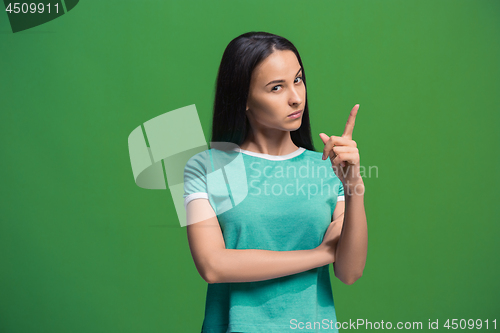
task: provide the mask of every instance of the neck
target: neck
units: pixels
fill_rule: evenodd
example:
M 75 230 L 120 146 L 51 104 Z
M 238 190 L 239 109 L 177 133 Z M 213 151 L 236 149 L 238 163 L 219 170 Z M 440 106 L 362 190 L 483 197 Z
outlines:
M 271 131 L 261 131 L 257 133 L 251 131 L 240 148 L 246 150 L 259 153 L 280 156 L 289 154 L 295 151 L 299 148 L 293 142 L 289 131 L 269 130 Z

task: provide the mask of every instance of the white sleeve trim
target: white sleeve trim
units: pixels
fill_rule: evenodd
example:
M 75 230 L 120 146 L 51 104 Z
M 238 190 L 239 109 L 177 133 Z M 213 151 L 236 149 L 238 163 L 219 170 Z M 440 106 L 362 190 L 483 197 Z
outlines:
M 201 198 L 208 199 L 208 194 L 203 192 L 199 192 L 197 193 L 193 193 L 189 195 L 184 198 L 184 206 L 186 210 L 187 208 L 187 204 L 191 201 L 195 199 L 199 199 Z
M 345 201 L 345 197 L 343 194 L 342 196 L 338 196 L 337 198 L 337 202 L 340 201 Z

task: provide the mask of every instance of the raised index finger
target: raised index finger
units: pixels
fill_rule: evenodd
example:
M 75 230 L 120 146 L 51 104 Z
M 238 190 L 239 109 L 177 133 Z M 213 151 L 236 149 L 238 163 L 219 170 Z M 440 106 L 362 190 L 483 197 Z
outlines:
M 346 124 L 345 129 L 343 133 L 342 137 L 346 137 L 350 139 L 352 139 L 352 135 L 355 123 L 355 119 L 359 108 L 359 104 L 356 104 L 351 111 Z

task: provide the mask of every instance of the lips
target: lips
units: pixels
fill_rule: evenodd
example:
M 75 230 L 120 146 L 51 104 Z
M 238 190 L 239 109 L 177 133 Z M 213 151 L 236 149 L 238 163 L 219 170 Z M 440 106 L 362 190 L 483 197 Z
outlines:
M 301 113 L 303 110 L 300 110 L 296 111 L 288 115 L 288 117 L 293 116 L 295 116 Z

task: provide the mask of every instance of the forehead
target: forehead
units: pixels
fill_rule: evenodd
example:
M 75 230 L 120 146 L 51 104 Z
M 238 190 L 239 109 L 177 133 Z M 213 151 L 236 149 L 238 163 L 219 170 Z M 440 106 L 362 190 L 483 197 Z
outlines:
M 292 51 L 288 50 L 282 51 L 275 51 L 259 64 L 254 70 L 252 74 L 252 80 L 259 81 L 270 81 L 278 79 L 285 79 L 292 76 L 295 76 L 300 67 L 300 65 L 296 56 Z

